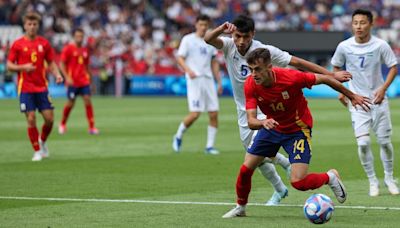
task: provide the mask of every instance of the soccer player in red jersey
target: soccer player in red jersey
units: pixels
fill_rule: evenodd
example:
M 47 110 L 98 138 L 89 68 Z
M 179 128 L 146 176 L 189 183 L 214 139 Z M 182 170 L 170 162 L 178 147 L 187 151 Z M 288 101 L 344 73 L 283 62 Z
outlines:
M 44 157 L 48 157 L 49 153 L 46 143 L 45 143 L 52 129 L 54 119 L 53 108 L 48 91 L 48 82 L 46 76 L 46 62 L 56 79 L 56 83 L 60 83 L 64 80 L 58 68 L 53 59 L 54 52 L 49 42 L 44 38 L 38 35 L 39 25 L 42 16 L 34 12 L 29 12 L 23 18 L 23 25 L 25 32 L 24 36 L 14 41 L 10 49 L 7 64 L 8 70 L 18 72 L 18 92 L 20 100 L 20 110 L 25 113 L 27 121 L 29 138 L 35 152 L 32 161 L 40 161 Z M 35 114 L 37 108 L 44 118 L 44 122 L 40 136 L 36 124 L 36 118 Z
M 60 67 L 62 72 L 65 77 L 65 83 L 67 87 L 67 94 L 68 100 L 64 107 L 62 120 L 59 126 L 58 130 L 60 134 L 64 134 L 66 131 L 66 125 L 68 117 L 75 103 L 76 96 L 81 95 L 83 99 L 86 111 L 86 115 L 89 126 L 89 134 L 99 134 L 99 130 L 95 127 L 94 118 L 93 106 L 91 102 L 89 63 L 89 52 L 88 48 L 83 46 L 84 36 L 84 30 L 78 28 L 73 31 L 73 42 L 66 45 L 63 49 L 61 55 L 61 63 Z
M 247 119 L 250 129 L 259 130 L 253 143 L 248 149 L 237 179 L 236 187 L 237 199 L 237 206 L 222 217 L 227 218 L 245 216 L 245 209 L 251 187 L 251 178 L 255 168 L 267 157 L 273 158 L 281 146 L 288 153 L 291 166 L 291 185 L 298 190 L 303 191 L 318 188 L 325 184 L 329 185 L 340 203 L 344 203 L 347 194 L 336 170 L 332 169 L 324 173 L 308 173 L 308 169 L 311 158 L 311 131 L 313 124 L 312 116 L 302 91 L 305 87 L 310 88 L 314 85 L 321 84 L 326 84 L 348 97 L 354 107 L 358 106 L 369 112 L 370 102 L 368 98 L 353 93 L 332 77 L 327 75 L 302 72 L 297 70 L 272 67 L 270 51 L 264 48 L 258 48 L 251 52 L 246 59 L 253 76 L 246 78 L 244 89 L 246 104 Z M 257 106 L 266 115 L 267 119 L 257 119 Z

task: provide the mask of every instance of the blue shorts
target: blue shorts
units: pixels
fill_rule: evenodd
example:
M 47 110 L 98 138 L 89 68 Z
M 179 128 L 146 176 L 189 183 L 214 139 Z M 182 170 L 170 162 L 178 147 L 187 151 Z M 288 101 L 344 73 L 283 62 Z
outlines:
M 248 153 L 255 155 L 266 157 L 275 157 L 281 146 L 282 146 L 288 155 L 290 163 L 304 163 L 309 164 L 311 157 L 311 129 L 307 129 L 289 134 L 285 133 L 281 133 L 274 130 L 268 130 L 262 127 L 258 132 L 254 140 L 252 145 L 248 148 Z
M 81 96 L 85 95 L 89 95 L 91 94 L 90 89 L 90 85 L 86 85 L 88 86 L 78 87 L 69 86 L 67 90 L 67 97 L 71 100 L 73 100 L 77 97 L 75 96 L 81 95 Z
M 20 111 L 23 112 L 36 111 L 37 108 L 39 111 L 46 110 L 48 109 L 53 110 L 54 108 L 52 104 L 51 99 L 48 93 L 48 91 L 44 92 L 36 93 L 21 93 L 19 99 L 20 97 Z

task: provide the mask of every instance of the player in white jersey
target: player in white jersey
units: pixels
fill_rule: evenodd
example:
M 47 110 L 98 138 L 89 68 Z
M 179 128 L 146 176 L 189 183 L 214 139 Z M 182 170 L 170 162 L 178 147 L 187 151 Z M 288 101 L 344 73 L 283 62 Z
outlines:
M 272 65 L 283 67 L 290 65 L 304 70 L 333 76 L 340 81 L 348 81 L 352 75 L 345 71 L 333 73 L 320 66 L 300 58 L 292 56 L 288 53 L 270 45 L 265 45 L 260 42 L 253 39 L 255 34 L 254 21 L 250 18 L 241 14 L 232 23 L 226 22 L 205 35 L 206 42 L 223 51 L 229 75 L 233 89 L 234 98 L 237 108 L 239 130 L 242 143 L 246 150 L 251 144 L 257 132 L 248 128 L 245 106 L 244 85 L 244 81 L 251 73 L 246 60 L 248 53 L 257 48 L 266 48 L 271 52 Z M 277 172 L 274 166 L 271 162 L 281 165 L 290 174 L 290 164 L 287 158 L 278 152 L 273 161 L 268 158 L 258 167 L 263 176 L 270 181 L 274 188 L 275 192 L 267 203 L 267 205 L 278 205 L 282 198 L 286 197 L 288 193 L 287 189 Z M 228 34 L 232 34 L 232 38 L 224 37 L 220 37 L 223 33 Z M 260 111 L 257 118 L 266 118 Z
M 385 93 L 397 74 L 397 61 L 393 52 L 387 42 L 372 35 L 371 31 L 373 24 L 373 17 L 370 11 L 360 9 L 355 11 L 352 16 L 352 28 L 354 36 L 340 43 L 337 48 L 331 61 L 335 70 L 340 70 L 344 65 L 354 78 L 349 83 L 349 89 L 355 93 L 368 97 L 373 101 L 370 112 L 366 112 L 361 109 L 357 109 L 347 105 L 348 101 L 342 95 L 338 95 L 340 100 L 350 110 L 354 131 L 358 146 L 358 154 L 362 165 L 368 177 L 370 184 L 369 196 L 379 196 L 379 182 L 375 174 L 373 156 L 370 144 L 370 129 L 374 130 L 380 149 L 380 156 L 383 164 L 385 176 L 384 182 L 390 193 L 395 195 L 399 194 L 399 190 L 393 179 L 393 147 L 391 141 L 392 127 L 388 100 Z M 390 69 L 385 81 L 383 78 L 381 70 L 382 63 Z
M 189 113 L 180 124 L 176 133 L 173 138 L 172 148 L 175 152 L 179 152 L 181 148 L 183 133 L 197 120 L 201 113 L 207 111 L 209 114 L 209 123 L 207 131 L 207 141 L 204 153 L 209 154 L 216 155 L 220 153 L 214 146 L 218 125 L 218 113 L 219 107 L 218 100 L 218 96 L 213 77 L 214 76 L 218 85 L 218 93 L 222 94 L 222 87 L 219 69 L 219 64 L 215 58 L 217 51 L 214 47 L 206 43 L 203 38 L 209 26 L 210 18 L 205 15 L 199 15 L 196 20 L 196 31 L 183 37 L 177 53 L 177 61 L 180 67 L 184 70 L 187 84 L 187 96 L 189 109 Z

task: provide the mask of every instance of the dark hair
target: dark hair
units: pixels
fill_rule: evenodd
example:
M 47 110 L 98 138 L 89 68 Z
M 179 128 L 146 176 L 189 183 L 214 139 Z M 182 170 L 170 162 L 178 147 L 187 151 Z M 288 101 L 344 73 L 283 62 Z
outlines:
M 84 34 L 84 30 L 82 28 L 78 27 L 79 28 L 74 28 L 72 31 L 72 35 L 75 35 L 75 33 L 80 32 Z
M 271 55 L 269 50 L 265 48 L 257 48 L 249 53 L 247 59 L 246 59 L 248 64 L 254 64 L 259 61 L 260 61 L 267 65 L 271 63 Z
M 39 22 L 41 21 L 41 17 L 39 13 L 31 11 L 31 12 L 26 13 L 23 17 L 23 21 L 24 23 L 28 20 L 37 20 L 35 21 Z
M 197 15 L 196 22 L 201 21 L 205 21 L 210 22 L 211 20 L 211 19 L 208 15 L 202 14 L 198 16 Z
M 357 9 L 353 12 L 352 16 L 352 20 L 353 19 L 355 15 L 363 15 L 367 16 L 369 22 L 372 23 L 373 21 L 373 16 L 371 12 L 371 11 L 363 9 Z
M 246 33 L 251 32 L 255 30 L 255 27 L 254 20 L 248 16 L 244 15 L 240 15 L 234 19 L 232 23 L 236 26 L 238 31 L 244 33 Z

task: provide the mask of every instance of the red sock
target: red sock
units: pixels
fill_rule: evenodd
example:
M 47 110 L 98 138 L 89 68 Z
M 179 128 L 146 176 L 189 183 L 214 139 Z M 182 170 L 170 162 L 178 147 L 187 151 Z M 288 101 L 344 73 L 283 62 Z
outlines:
M 94 128 L 94 117 L 93 106 L 90 104 L 85 106 L 86 110 L 86 114 L 89 125 L 89 128 Z
M 251 188 L 251 180 L 254 170 L 252 170 L 248 168 L 244 165 L 242 165 L 238 176 L 236 184 L 237 202 L 240 205 L 246 205 L 248 201 L 248 196 L 250 192 Z
M 40 146 L 38 142 L 39 137 L 39 133 L 37 127 L 28 127 L 28 135 L 31 143 L 34 150 L 34 151 L 38 151 L 40 150 Z
M 311 190 L 316 189 L 329 182 L 329 177 L 327 173 L 309 173 L 305 178 L 301 180 L 296 182 L 292 182 L 291 185 L 295 188 L 301 191 Z
M 53 124 L 49 125 L 43 124 L 42 129 L 41 135 L 41 139 L 44 143 L 47 140 L 48 136 L 50 133 L 52 129 Z
M 72 109 L 72 107 L 66 106 L 65 106 L 63 111 L 63 115 L 62 119 L 61 124 L 64 125 L 66 124 L 67 120 Z

